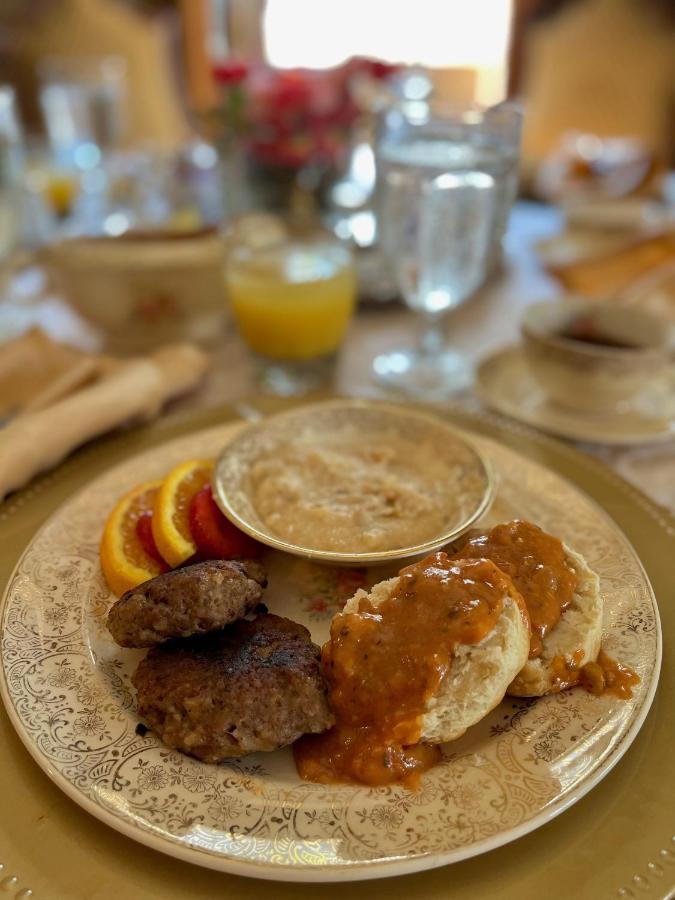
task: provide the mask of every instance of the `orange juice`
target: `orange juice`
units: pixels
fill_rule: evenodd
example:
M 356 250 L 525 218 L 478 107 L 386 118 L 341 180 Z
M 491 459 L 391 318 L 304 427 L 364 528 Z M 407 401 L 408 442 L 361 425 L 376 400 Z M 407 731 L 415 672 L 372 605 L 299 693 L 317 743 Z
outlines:
M 58 217 L 63 218 L 71 213 L 78 191 L 78 182 L 74 175 L 68 173 L 52 172 L 47 175 L 45 187 L 45 193 L 47 200 Z
M 327 356 L 337 349 L 342 340 L 355 304 L 356 283 L 349 252 L 339 245 L 324 241 L 303 243 L 293 242 L 262 248 L 243 248 L 233 251 L 227 265 L 226 280 L 234 315 L 243 338 L 254 352 L 273 360 L 300 361 Z

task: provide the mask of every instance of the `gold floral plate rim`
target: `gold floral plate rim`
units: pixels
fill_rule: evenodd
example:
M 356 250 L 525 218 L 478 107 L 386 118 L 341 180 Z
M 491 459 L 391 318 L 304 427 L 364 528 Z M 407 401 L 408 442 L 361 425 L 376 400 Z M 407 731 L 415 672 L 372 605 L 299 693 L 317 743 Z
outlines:
M 462 900 L 489 895 L 516 900 L 543 892 L 562 897 L 573 891 L 580 900 L 624 900 L 638 894 L 648 900 L 664 900 L 675 887 L 675 828 L 656 785 L 675 770 L 670 745 L 675 713 L 660 691 L 633 750 L 591 794 L 549 825 L 508 846 L 452 866 L 452 893 Z M 192 866 L 152 851 L 91 818 L 54 786 L 27 754 L 0 706 L 0 789 L 13 815 L 0 825 L 0 884 L 19 898 L 87 900 L 93 884 L 103 900 L 114 900 L 133 883 L 138 899 L 211 897 L 216 893 L 248 900 L 313 900 L 317 890 L 311 885 L 252 881 Z M 494 437 L 532 459 L 540 459 L 604 507 L 639 551 L 658 596 L 667 595 L 671 585 L 669 560 L 675 550 L 675 518 L 605 464 L 546 434 L 485 410 L 469 410 L 456 406 L 435 410 L 461 427 Z M 0 532 L 5 552 L 0 560 L 0 574 L 4 584 L 23 549 L 49 515 L 88 480 L 133 453 L 156 446 L 176 436 L 240 417 L 251 421 L 296 402 L 256 396 L 236 404 L 172 415 L 155 424 L 95 441 L 0 505 Z M 401 887 L 416 900 L 446 900 L 449 874 L 441 868 L 403 877 Z M 355 900 L 385 898 L 392 889 L 387 881 L 353 882 L 349 889 Z M 323 885 L 324 900 L 340 900 L 343 892 L 339 884 Z M 664 647 L 664 663 L 671 672 L 675 657 L 671 644 Z M 674 613 L 665 605 L 664 629 L 675 625 Z M 531 859 L 546 859 L 546 865 L 529 865 Z M 623 842 L 627 825 L 634 838 Z M 585 838 L 592 826 L 592 846 Z
M 644 428 L 636 429 L 634 424 L 631 428 L 629 417 L 632 411 L 602 414 L 606 420 L 615 426 L 614 431 L 602 427 L 602 416 L 560 407 L 546 399 L 543 391 L 528 372 L 523 350 L 520 345 L 511 345 L 488 356 L 481 361 L 476 372 L 475 390 L 483 402 L 494 411 L 529 426 L 559 437 L 580 441 L 615 446 L 637 446 L 665 442 L 675 438 L 675 416 L 657 416 L 641 415 Z M 514 372 L 528 386 L 529 406 L 518 403 L 518 396 L 510 396 L 501 377 L 505 371 Z M 672 375 L 666 374 L 663 380 L 672 379 Z
M 421 853 L 410 857 L 390 855 L 386 860 L 332 862 L 323 866 L 291 866 L 284 868 L 275 863 L 270 864 L 257 859 L 242 862 L 229 856 L 215 856 L 199 847 L 188 846 L 158 838 L 134 825 L 128 825 L 124 820 L 93 802 L 51 766 L 45 766 L 45 759 L 26 732 L 10 698 L 4 668 L 0 686 L 12 722 L 31 755 L 63 791 L 86 810 L 122 833 L 171 856 L 227 872 L 277 880 L 300 881 L 325 881 L 373 878 L 401 874 L 437 867 L 483 853 L 509 842 L 536 829 L 567 809 L 597 785 L 622 757 L 639 731 L 655 694 L 661 655 L 661 634 L 658 610 L 649 581 L 637 554 L 623 535 L 626 544 L 645 579 L 655 619 L 656 637 L 656 654 L 649 684 L 629 728 L 622 731 L 620 743 L 605 752 L 578 786 L 565 792 L 562 799 L 556 798 L 552 809 L 543 810 L 519 826 L 508 827 L 493 838 L 474 841 L 465 848 L 441 852 Z M 58 514 L 85 496 L 97 482 L 106 477 L 102 477 L 82 487 L 66 506 L 58 509 L 36 534 L 17 565 L 17 572 L 29 550 Z M 585 498 L 606 525 L 612 524 L 603 510 L 591 498 Z M 133 456 L 121 463 L 107 474 L 113 474 L 117 469 L 126 468 L 138 457 Z M 191 441 L 199 436 L 193 433 Z
M 494 476 L 490 462 L 471 440 L 469 435 L 435 416 L 401 405 L 376 400 L 360 399 L 348 399 L 306 404 L 268 417 L 235 434 L 224 446 L 215 466 L 212 482 L 215 497 L 223 513 L 245 533 L 272 548 L 308 559 L 341 565 L 366 565 L 406 559 L 434 551 L 462 535 L 487 511 L 493 499 L 495 486 Z M 399 427 L 417 421 L 438 434 L 439 445 L 443 436 L 452 438 L 455 443 L 471 453 L 474 463 L 479 471 L 480 486 L 472 498 L 473 508 L 456 524 L 424 542 L 384 551 L 354 552 L 327 551 L 295 544 L 274 535 L 256 515 L 245 484 L 243 463 L 251 462 L 246 453 L 252 443 L 278 431 L 298 420 L 311 420 L 312 416 L 320 415 L 327 410 L 348 417 L 353 413 L 367 411 L 399 421 Z

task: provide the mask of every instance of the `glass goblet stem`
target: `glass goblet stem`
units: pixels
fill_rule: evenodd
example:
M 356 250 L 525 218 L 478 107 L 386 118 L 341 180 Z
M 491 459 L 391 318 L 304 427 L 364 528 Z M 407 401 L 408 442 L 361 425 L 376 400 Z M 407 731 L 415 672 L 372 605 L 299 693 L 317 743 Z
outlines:
M 421 355 L 431 357 L 437 356 L 444 348 L 446 341 L 445 325 L 446 317 L 445 313 L 435 313 L 433 314 L 425 313 L 422 318 L 421 327 L 418 343 L 419 351 Z

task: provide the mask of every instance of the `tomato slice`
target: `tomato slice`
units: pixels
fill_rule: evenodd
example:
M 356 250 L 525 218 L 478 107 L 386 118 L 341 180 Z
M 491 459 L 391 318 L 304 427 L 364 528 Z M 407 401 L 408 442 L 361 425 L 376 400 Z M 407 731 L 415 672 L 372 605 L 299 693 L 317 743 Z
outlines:
M 162 572 L 170 571 L 170 567 L 165 561 L 160 554 L 155 542 L 152 531 L 152 512 L 147 512 L 140 515 L 136 522 L 136 534 L 143 549 L 149 557 L 159 563 Z
M 207 485 L 195 494 L 190 504 L 188 521 L 191 534 L 197 546 L 198 556 L 202 559 L 227 559 L 259 556 L 262 550 L 260 544 L 234 526 L 222 513 L 213 499 L 211 486 Z

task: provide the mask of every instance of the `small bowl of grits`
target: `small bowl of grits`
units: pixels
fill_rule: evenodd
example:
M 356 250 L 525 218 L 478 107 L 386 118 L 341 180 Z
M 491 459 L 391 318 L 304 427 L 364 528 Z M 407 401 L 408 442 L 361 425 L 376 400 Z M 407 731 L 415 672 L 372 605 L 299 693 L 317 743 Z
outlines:
M 303 557 L 334 564 L 369 565 L 427 554 L 457 538 L 482 516 L 492 501 L 494 485 L 489 465 L 465 434 L 435 417 L 399 406 L 363 400 L 338 400 L 298 408 L 270 417 L 236 434 L 221 452 L 213 476 L 213 494 L 225 515 L 242 530 L 270 547 Z

